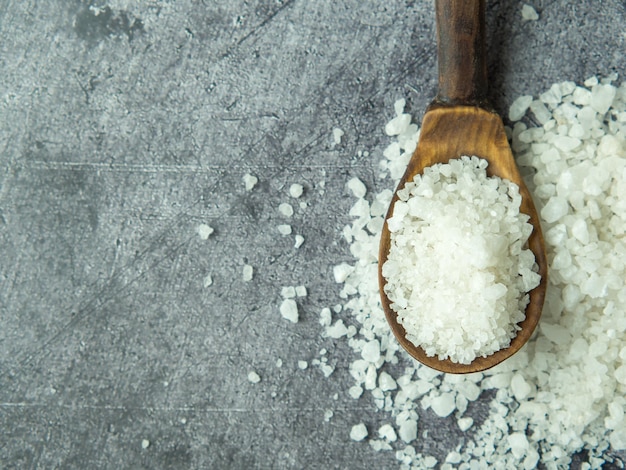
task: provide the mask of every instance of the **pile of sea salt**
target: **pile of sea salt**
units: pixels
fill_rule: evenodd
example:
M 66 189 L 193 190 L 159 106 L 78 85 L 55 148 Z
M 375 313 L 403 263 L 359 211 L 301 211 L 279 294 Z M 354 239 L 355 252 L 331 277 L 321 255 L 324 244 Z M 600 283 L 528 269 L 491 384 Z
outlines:
M 426 354 L 457 363 L 468 364 L 478 357 L 485 357 L 508 346 L 519 330 L 518 323 L 524 320 L 529 298 L 527 293 L 539 284 L 540 276 L 533 269 L 535 262 L 534 253 L 525 247 L 533 228 L 528 222 L 529 216 L 519 212 L 521 200 L 518 186 L 510 181 L 485 173 L 489 162 L 479 157 L 463 157 L 428 167 L 400 190 L 388 223 L 390 234 L 390 251 L 381 271 L 386 281 L 385 292 L 400 324 L 404 327 L 407 339 L 424 350 Z
M 441 374 L 411 360 L 398 346 L 391 334 L 380 305 L 377 280 L 377 251 L 382 219 L 392 194 L 390 189 L 368 197 L 360 192 L 350 214 L 355 220 L 343 230 L 356 262 L 335 266 L 335 279 L 343 285 L 340 295 L 346 300 L 340 318 L 332 320 L 325 314 L 322 323 L 334 332 L 358 325 L 357 335 L 345 335 L 358 357 L 349 367 L 355 382 L 348 392 L 354 399 L 365 395 L 390 416 L 390 422 L 375 430 L 365 423 L 354 423 L 353 439 L 366 440 L 375 450 L 394 449 L 402 468 L 535 468 L 540 460 L 546 468 L 568 468 L 572 455 L 586 448 L 588 457 L 582 468 L 599 468 L 614 452 L 626 449 L 626 285 L 626 83 L 615 87 L 613 77 L 600 81 L 593 77 L 580 87 L 569 81 L 554 85 L 537 99 L 524 97 L 513 104 L 510 115 L 533 123 L 533 127 L 517 121 L 511 130 L 512 146 L 541 214 L 551 272 L 543 316 L 535 337 L 517 354 L 490 371 L 462 376 Z M 381 169 L 397 181 L 403 173 L 420 133 L 400 101 L 395 104 L 396 116 L 385 128 L 395 139 L 385 151 Z M 424 436 L 419 427 L 420 415 L 430 409 L 439 417 L 455 418 L 466 437 L 454 450 L 438 458 L 422 454 Z M 477 400 L 484 390 L 495 390 L 489 414 L 479 426 L 466 414 L 468 403 Z M 361 187 L 353 180 L 351 187 Z

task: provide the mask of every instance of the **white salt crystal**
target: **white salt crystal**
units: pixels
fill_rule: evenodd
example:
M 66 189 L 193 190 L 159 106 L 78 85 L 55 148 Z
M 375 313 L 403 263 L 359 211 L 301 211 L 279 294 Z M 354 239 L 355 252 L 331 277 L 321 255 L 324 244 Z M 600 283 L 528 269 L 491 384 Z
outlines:
M 395 442 L 397 439 L 397 435 L 394 429 L 391 425 L 387 424 L 384 424 L 386 425 L 383 425 L 378 429 L 378 433 L 381 438 L 386 440 L 390 442 Z
M 608 84 L 604 85 L 597 85 L 593 86 L 591 93 L 591 97 L 590 104 L 593 109 L 602 115 L 606 113 L 611 106 L 612 102 L 616 95 L 616 88 L 611 85 Z
M 210 274 L 206 276 L 203 281 L 203 284 L 205 288 L 209 287 L 213 284 L 213 280 L 211 275 Z
M 394 109 L 396 116 L 399 116 L 403 114 L 406 103 L 406 100 L 402 98 L 403 99 L 399 99 L 394 102 Z
M 277 228 L 280 234 L 284 236 L 288 235 L 292 233 L 292 229 L 291 225 L 285 224 L 280 224 L 282 225 L 278 225 Z
M 552 119 L 552 115 L 543 102 L 539 100 L 534 100 L 530 105 L 530 109 L 539 122 L 542 126 Z
M 326 336 L 331 337 L 329 338 L 337 339 L 348 334 L 348 328 L 344 324 L 342 319 L 338 319 L 335 324 L 325 329 Z
M 354 177 L 348 181 L 347 186 L 356 198 L 363 198 L 366 193 L 366 188 L 362 181 L 356 177 Z
M 298 323 L 298 309 L 295 300 L 287 298 L 283 300 L 280 306 L 279 310 L 283 318 L 287 319 L 293 323 Z
M 523 20 L 528 21 L 535 21 L 539 19 L 539 16 L 535 9 L 530 5 L 526 4 L 524 4 L 521 11 Z
M 397 385 L 396 382 L 391 375 L 384 371 L 380 373 L 378 380 L 379 388 L 384 391 L 388 391 L 397 389 Z
M 521 402 L 523 400 L 528 397 L 532 389 L 521 374 L 517 373 L 513 377 L 511 381 L 511 389 L 516 399 Z
M 402 114 L 397 116 L 387 123 L 385 127 L 385 133 L 390 136 L 399 135 L 406 131 L 409 126 L 411 122 L 411 116 L 408 114 Z
M 456 407 L 455 403 L 454 394 L 450 393 L 442 393 L 441 395 L 436 397 L 432 399 L 431 403 L 431 407 L 437 416 L 441 417 L 445 417 L 449 415 L 454 411 Z
M 343 135 L 344 137 L 344 132 L 342 129 L 338 128 L 334 128 L 332 132 L 333 134 L 333 141 L 334 145 L 339 145 L 341 142 Z
M 307 295 L 307 290 L 305 286 L 301 285 L 295 287 L 295 292 L 298 297 L 306 297 Z
M 365 344 L 361 352 L 361 357 L 365 360 L 371 363 L 376 363 L 380 358 L 380 345 L 378 340 L 372 340 Z
M 332 319 L 332 315 L 330 309 L 325 307 L 321 310 L 320 315 L 320 324 L 323 326 L 330 326 Z
M 215 232 L 213 228 L 206 224 L 199 224 L 196 230 L 198 234 L 202 240 L 207 240 L 212 233 Z
M 281 288 L 281 296 L 285 299 L 291 299 L 295 297 L 296 295 L 296 291 L 294 287 L 292 286 L 285 286 Z
M 247 264 L 243 266 L 242 273 L 242 277 L 243 281 L 247 282 L 252 280 L 254 268 L 250 265 Z
M 281 368 L 283 364 L 283 362 L 281 358 L 278 358 L 276 361 L 276 366 L 277 368 Z
M 332 417 L 334 416 L 334 412 L 331 410 L 325 410 L 324 415 L 324 420 L 325 422 L 329 422 Z
M 308 362 L 303 360 L 299 360 L 297 364 L 299 369 L 304 370 L 308 368 Z
M 549 223 L 553 223 L 565 216 L 568 212 L 568 205 L 567 200 L 562 197 L 551 197 L 547 203 L 541 210 L 541 216 L 545 221 Z
M 339 265 L 334 266 L 333 271 L 335 282 L 339 283 L 343 283 L 347 278 L 354 270 L 354 267 L 346 263 L 342 263 Z
M 354 399 L 357 399 L 361 397 L 363 392 L 363 388 L 355 385 L 355 386 L 350 387 L 348 391 L 349 395 Z
M 473 424 L 473 418 L 469 417 L 464 417 L 457 420 L 457 424 L 458 424 L 460 430 L 464 432 L 468 430 Z
M 350 438 L 355 441 L 361 441 L 368 436 L 368 432 L 366 427 L 365 424 L 361 423 L 360 424 L 354 425 L 351 429 L 350 434 Z
M 243 180 L 245 187 L 246 191 L 251 191 L 257 183 L 258 182 L 258 178 L 257 177 L 250 174 L 246 174 L 243 176 Z
M 260 378 L 259 374 L 254 371 L 250 371 L 248 374 L 247 379 L 248 377 L 248 381 L 255 384 L 260 382 L 261 380 L 261 376 Z
M 523 117 L 526 112 L 533 101 L 533 97 L 530 95 L 526 95 L 518 98 L 512 103 L 509 109 L 509 120 L 513 122 L 518 121 Z
M 519 459 L 525 455 L 528 450 L 529 446 L 528 440 L 524 434 L 520 432 L 516 432 L 509 435 L 507 439 L 508 445 L 509 445 L 514 456 Z
M 295 239 L 294 248 L 299 248 L 304 242 L 304 237 L 300 235 L 295 235 Z
M 294 212 L 293 207 L 288 203 L 281 203 L 278 209 L 281 215 L 288 218 L 292 216 Z
M 405 443 L 409 443 L 413 441 L 417 438 L 417 421 L 413 419 L 408 419 L 410 420 L 403 421 L 400 425 L 398 430 L 398 434 L 401 440 L 405 442 Z
M 299 198 L 303 193 L 303 186 L 300 184 L 295 183 L 290 186 L 289 191 L 291 197 L 295 198 Z

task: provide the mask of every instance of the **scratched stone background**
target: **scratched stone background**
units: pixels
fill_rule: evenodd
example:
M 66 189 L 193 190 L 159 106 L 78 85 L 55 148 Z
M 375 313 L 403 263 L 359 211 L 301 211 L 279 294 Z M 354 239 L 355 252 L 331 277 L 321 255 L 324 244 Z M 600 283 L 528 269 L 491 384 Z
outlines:
M 320 309 L 340 302 L 331 266 L 352 258 L 341 236 L 352 201 L 345 188 L 346 180 L 357 175 L 371 190 L 382 189 L 377 166 L 388 140 L 381 129 L 393 114 L 393 101 L 404 96 L 417 119 L 437 89 L 433 5 L 426 0 L 393 0 L 65 1 L 3 0 L 0 7 L 0 467 L 25 469 L 168 468 L 395 468 L 395 455 L 349 441 L 349 428 L 362 420 L 371 430 L 389 419 L 366 397 L 353 401 L 346 392 L 352 382 L 346 368 L 354 356 L 345 341 L 324 339 L 318 319 Z M 519 0 L 488 1 L 487 17 L 492 101 L 502 113 L 519 94 L 538 94 L 559 79 L 581 81 L 593 74 L 626 73 L 626 5 L 624 1 L 533 0 L 541 19 L 523 23 Z M 421 418 L 417 449 L 442 459 L 463 438 L 453 419 L 439 420 L 426 411 Z M 278 314 L 281 286 L 305 284 L 309 296 L 298 299 L 301 321 L 294 326 Z M 292 183 L 303 184 L 306 209 L 298 208 L 288 222 L 277 212 Z M 315 366 L 300 371 L 296 361 L 317 359 L 323 347 L 336 370 L 327 380 Z M 306 240 L 299 250 L 276 230 L 279 223 L 289 223 Z M 249 193 L 241 183 L 244 173 L 256 174 L 260 183 Z M 247 263 L 255 267 L 253 281 L 241 283 L 242 266 Z M 216 229 L 207 241 L 194 230 L 202 222 Z M 475 418 L 486 412 L 489 396 L 472 407 Z M 333 146 L 332 128 L 345 130 L 341 145 Z M 262 382 L 251 384 L 246 375 L 254 369 Z M 213 286 L 202 286 L 207 273 L 213 276 Z

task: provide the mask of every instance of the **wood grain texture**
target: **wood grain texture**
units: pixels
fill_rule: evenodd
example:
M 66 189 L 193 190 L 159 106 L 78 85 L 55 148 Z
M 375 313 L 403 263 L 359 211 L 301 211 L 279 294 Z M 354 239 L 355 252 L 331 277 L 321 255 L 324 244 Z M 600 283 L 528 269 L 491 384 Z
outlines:
M 425 168 L 438 163 L 446 163 L 452 159 L 466 155 L 484 158 L 489 164 L 487 170 L 489 176 L 496 175 L 514 182 L 519 186 L 522 199 L 520 211 L 530 216 L 530 222 L 534 228 L 528 243 L 535 256 L 541 278 L 540 285 L 530 292 L 530 302 L 527 308 L 525 320 L 519 324 L 521 329 L 508 348 L 499 351 L 487 357 L 481 357 L 466 365 L 427 356 L 424 350 L 407 340 L 404 328 L 398 323 L 396 312 L 391 309 L 390 302 L 384 292 L 385 279 L 382 275 L 382 267 L 386 261 L 390 246 L 390 234 L 386 221 L 381 236 L 378 270 L 382 304 L 388 321 L 395 336 L 399 342 L 410 355 L 427 366 L 447 373 L 471 373 L 491 368 L 516 353 L 530 338 L 540 318 L 547 285 L 547 259 L 539 219 L 530 194 L 520 175 L 507 140 L 502 121 L 498 115 L 478 107 L 464 106 L 445 106 L 436 103 L 429 109 L 424 118 L 419 142 L 405 173 L 399 184 L 397 189 L 401 189 Z M 386 219 L 393 215 L 393 207 L 398 198 L 396 189 Z
M 488 88 L 487 75 L 485 36 L 485 0 L 436 0 L 438 67 L 438 93 L 437 100 L 443 103 L 487 106 L 487 92 Z

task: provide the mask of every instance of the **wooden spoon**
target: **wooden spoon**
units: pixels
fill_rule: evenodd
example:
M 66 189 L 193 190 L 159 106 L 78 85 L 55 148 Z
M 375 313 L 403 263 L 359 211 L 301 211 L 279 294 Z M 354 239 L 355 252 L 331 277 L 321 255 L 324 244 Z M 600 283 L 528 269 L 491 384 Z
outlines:
M 384 291 L 385 280 L 382 274 L 382 266 L 386 261 L 390 246 L 390 234 L 386 220 L 383 227 L 380 244 L 378 272 L 382 306 L 395 337 L 411 356 L 429 367 L 448 373 L 469 373 L 488 369 L 510 357 L 528 341 L 539 320 L 545 296 L 547 283 L 547 259 L 539 219 L 530 194 L 518 170 L 509 145 L 501 118 L 492 110 L 487 101 L 487 72 L 485 56 L 485 0 L 436 0 L 436 14 L 438 45 L 438 95 L 428 108 L 423 120 L 419 142 L 393 197 L 386 219 L 392 216 L 398 190 L 402 188 L 426 167 L 466 155 L 480 157 L 488 161 L 487 174 L 507 179 L 517 184 L 522 198 L 520 211 L 530 216 L 529 222 L 534 227 L 528 243 L 535 256 L 541 278 L 540 284 L 530 292 L 530 301 L 526 311 L 526 319 L 519 324 L 521 329 L 508 347 L 500 350 L 487 357 L 479 357 L 469 364 L 462 364 L 427 356 L 423 349 L 406 340 L 404 327 L 397 322 L 397 314 L 391 309 L 389 300 Z

